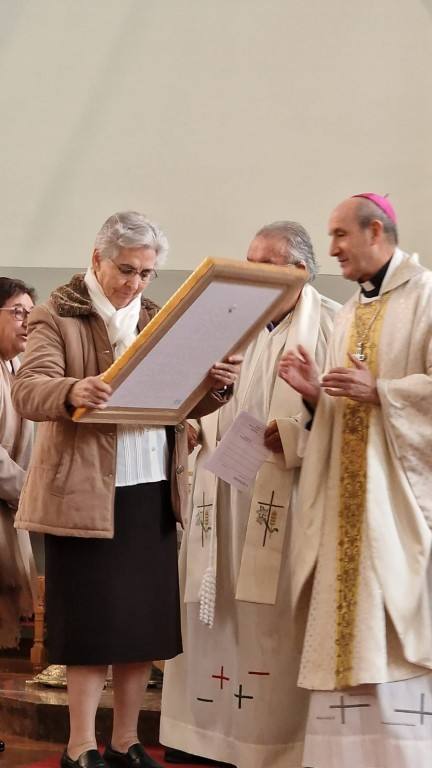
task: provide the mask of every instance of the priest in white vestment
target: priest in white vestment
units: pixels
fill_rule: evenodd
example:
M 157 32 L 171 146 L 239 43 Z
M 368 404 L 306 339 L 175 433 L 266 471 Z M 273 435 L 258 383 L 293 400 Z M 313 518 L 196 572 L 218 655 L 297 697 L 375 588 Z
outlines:
M 304 345 L 322 369 L 335 313 L 339 306 L 306 284 L 293 303 L 249 345 L 233 396 L 214 418 L 203 418 L 200 438 L 202 445 L 197 460 L 189 525 L 183 537 L 180 556 L 180 579 L 183 602 L 182 626 L 184 654 L 165 666 L 160 739 L 168 747 L 247 768 L 300 768 L 309 695 L 296 687 L 300 651 L 293 629 L 290 591 L 291 571 L 288 557 L 292 503 L 296 495 L 301 461 L 302 424 L 310 418 L 299 395 L 276 375 L 282 352 L 298 342 Z M 257 475 L 255 486 L 242 493 L 203 469 L 204 462 L 242 410 L 267 424 L 266 444 L 273 451 Z M 250 261 L 280 265 L 295 263 L 306 267 L 312 278 L 317 271 L 311 241 L 305 229 L 294 222 L 277 222 L 260 230 L 250 245 L 247 257 Z M 209 626 L 200 621 L 200 597 L 203 577 L 210 572 L 217 576 L 214 617 L 210 605 L 201 614 Z M 186 757 L 168 750 L 167 757 L 187 762 Z
M 430 768 L 432 758 L 432 642 L 430 564 L 432 512 L 431 458 L 432 454 L 432 274 L 397 246 L 396 216 L 389 200 L 369 192 L 345 201 L 336 208 L 330 219 L 331 255 L 339 260 L 344 278 L 360 282 L 359 290 L 337 315 L 323 380 L 305 349 L 285 354 L 279 372 L 316 410 L 305 455 L 292 532 L 293 606 L 307 618 L 298 686 L 317 692 L 312 695 L 303 765 L 317 768 Z

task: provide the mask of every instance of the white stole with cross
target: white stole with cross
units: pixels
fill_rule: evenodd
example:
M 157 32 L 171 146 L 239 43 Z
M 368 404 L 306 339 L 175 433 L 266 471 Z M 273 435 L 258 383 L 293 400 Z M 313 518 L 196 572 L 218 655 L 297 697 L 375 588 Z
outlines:
M 192 500 L 192 512 L 188 540 L 185 602 L 199 602 L 203 577 L 210 567 L 216 578 L 217 544 L 216 507 L 218 478 L 202 468 L 202 464 L 216 446 L 217 442 L 241 410 L 246 410 L 258 418 L 277 419 L 284 446 L 284 454 L 271 454 L 258 473 L 254 488 L 235 597 L 240 600 L 273 604 L 276 598 L 288 512 L 296 469 L 302 463 L 298 451 L 298 442 L 302 431 L 299 427 L 304 415 L 304 408 L 300 396 L 277 376 L 277 363 L 283 353 L 300 343 L 315 357 L 321 317 L 321 296 L 309 286 L 305 286 L 292 316 L 285 318 L 270 336 L 265 329 L 248 351 L 234 396 L 218 413 L 204 417 L 203 444 L 198 460 Z M 259 393 L 259 414 L 250 404 L 254 400 L 253 387 L 260 382 L 264 391 Z
M 186 587 L 184 598 L 185 602 L 198 602 L 204 575 L 209 567 L 213 568 L 215 579 L 216 575 L 217 531 L 216 526 L 216 503 L 218 478 L 210 472 L 204 469 L 200 465 L 212 452 L 217 445 L 218 422 L 218 411 L 205 417 L 205 425 L 202 429 L 201 436 L 202 445 L 197 462 L 197 468 L 194 480 L 189 527 L 187 534 L 188 538 Z
M 300 396 L 279 377 L 275 378 L 267 421 L 277 420 L 284 447 L 284 454 L 271 453 L 258 472 L 254 488 L 236 592 L 236 600 L 268 604 L 274 604 L 276 600 L 287 523 L 296 469 L 301 463 L 299 446 L 304 418 L 304 407 Z M 303 291 L 289 327 L 283 352 L 293 348 L 298 344 L 303 345 L 314 358 L 319 334 L 321 301 L 317 292 Z

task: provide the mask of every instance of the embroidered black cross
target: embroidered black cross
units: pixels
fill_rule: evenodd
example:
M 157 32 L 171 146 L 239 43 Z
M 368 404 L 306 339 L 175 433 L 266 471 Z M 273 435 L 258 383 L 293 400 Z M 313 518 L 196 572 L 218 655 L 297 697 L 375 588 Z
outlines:
M 234 694 L 234 695 L 238 700 L 238 709 L 242 709 L 242 700 L 245 699 L 253 699 L 254 697 L 252 696 L 243 694 L 243 687 L 241 683 L 239 686 L 239 692 Z
M 262 545 L 264 547 L 266 546 L 267 534 L 277 533 L 280 530 L 275 526 L 276 518 L 276 509 L 280 508 L 283 509 L 283 505 L 279 505 L 273 504 L 275 493 L 273 489 L 269 503 L 258 501 L 257 520 L 258 524 L 264 524 L 264 533 Z
M 370 707 L 370 704 L 365 703 L 359 704 L 344 704 L 344 695 L 340 695 L 340 705 L 329 705 L 329 708 L 334 709 L 341 709 L 341 724 L 346 725 L 345 710 L 349 709 L 358 708 L 365 708 Z
M 393 710 L 399 713 L 416 714 L 420 715 L 420 725 L 424 725 L 424 720 L 425 716 L 432 716 L 432 712 L 428 711 L 427 712 L 424 708 L 425 695 L 423 692 L 420 697 L 420 710 L 398 709 Z
M 198 523 L 201 527 L 202 548 L 204 548 L 204 539 L 205 535 L 211 530 L 211 525 L 209 525 L 209 516 L 206 510 L 212 507 L 212 504 L 205 504 L 205 494 L 203 491 L 202 498 L 203 496 L 203 501 L 201 505 L 197 505 L 198 515 Z

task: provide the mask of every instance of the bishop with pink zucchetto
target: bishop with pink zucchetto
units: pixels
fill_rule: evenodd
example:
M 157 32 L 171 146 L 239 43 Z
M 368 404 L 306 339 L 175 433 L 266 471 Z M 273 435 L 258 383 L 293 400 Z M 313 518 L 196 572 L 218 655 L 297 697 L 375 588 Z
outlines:
M 396 214 L 393 206 L 387 196 L 379 195 L 375 193 L 360 193 L 352 196 L 354 198 L 361 198 L 369 200 L 377 206 L 386 216 L 392 220 L 395 225 L 397 224 L 396 218 Z
M 314 416 L 304 461 L 292 533 L 292 584 L 295 621 L 305 627 L 298 685 L 312 691 L 303 765 L 318 768 L 429 768 L 432 749 L 432 623 L 431 612 L 432 478 L 430 464 L 432 453 L 432 274 L 399 248 L 395 211 L 388 198 L 374 193 L 359 193 L 339 204 L 329 217 L 330 255 L 338 261 L 343 277 L 360 286 L 338 315 L 327 359 L 326 372 L 320 381 L 314 364 L 303 348 L 288 352 L 282 359 L 279 374 L 301 394 Z

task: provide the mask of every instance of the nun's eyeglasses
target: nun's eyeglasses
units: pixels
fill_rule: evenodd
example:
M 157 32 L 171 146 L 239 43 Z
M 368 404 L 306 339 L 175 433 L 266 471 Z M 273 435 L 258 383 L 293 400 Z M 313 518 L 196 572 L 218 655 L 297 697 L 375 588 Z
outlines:
M 112 258 L 108 259 L 114 264 L 117 269 L 123 276 L 127 278 L 131 278 L 137 276 L 142 283 L 150 282 L 158 277 L 156 270 L 152 269 L 144 269 L 139 271 L 130 265 L 124 264 L 117 264 Z

